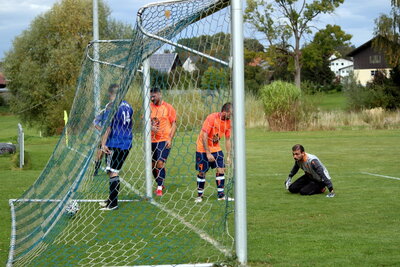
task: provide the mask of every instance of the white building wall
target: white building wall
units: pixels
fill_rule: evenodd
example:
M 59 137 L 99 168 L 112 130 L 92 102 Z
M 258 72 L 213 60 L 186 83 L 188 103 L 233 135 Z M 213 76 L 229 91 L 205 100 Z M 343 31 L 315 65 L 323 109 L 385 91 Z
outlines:
M 353 71 L 353 66 L 352 68 L 353 62 L 351 61 L 346 59 L 340 58 L 331 57 L 330 68 L 332 72 L 334 72 L 336 76 L 339 76 L 344 77 L 348 76 L 351 71 Z
M 373 80 L 374 75 L 376 71 L 378 71 L 377 69 L 358 69 L 354 70 L 354 75 L 356 79 L 360 84 L 364 86 L 369 82 Z M 386 76 L 389 77 L 390 73 L 390 69 L 389 68 L 387 69 L 379 69 L 379 71 L 383 71 L 384 71 Z

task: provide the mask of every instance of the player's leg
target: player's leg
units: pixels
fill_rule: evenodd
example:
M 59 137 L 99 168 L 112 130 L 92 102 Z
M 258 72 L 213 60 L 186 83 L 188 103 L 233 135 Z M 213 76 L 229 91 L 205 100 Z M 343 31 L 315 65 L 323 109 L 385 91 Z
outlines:
M 118 148 L 110 148 L 111 154 L 107 155 L 107 166 L 106 170 L 109 175 L 109 197 L 105 207 L 100 210 L 112 210 L 118 208 L 118 196 L 120 189 L 120 184 L 119 173 L 125 160 L 129 153 L 129 150 L 122 150 Z
M 206 173 L 209 169 L 209 163 L 206 156 L 206 153 L 204 153 L 196 152 L 196 163 L 195 167 L 198 172 L 197 177 L 197 193 L 198 195 L 195 201 L 196 202 L 201 202 L 203 197 L 206 180 Z
M 310 180 L 307 176 L 306 174 L 305 174 L 292 183 L 289 187 L 289 192 L 294 193 L 299 193 L 301 189 L 309 184 Z
M 325 190 L 325 185 L 322 183 L 317 182 L 312 180 L 310 180 L 308 184 L 301 188 L 300 192 L 298 192 L 302 195 L 310 195 L 323 193 Z
M 216 175 L 217 195 L 218 199 L 221 200 L 225 200 L 225 190 L 224 192 L 225 184 L 225 170 L 224 155 L 222 151 L 217 151 L 219 152 L 212 153 L 215 159 Z M 232 198 L 228 198 L 228 200 L 233 201 L 233 199 Z
M 155 164 L 156 176 L 157 188 L 156 193 L 158 196 L 162 196 L 162 191 L 164 187 L 164 182 L 166 177 L 166 173 L 165 164 L 170 152 L 170 149 L 166 147 L 166 142 L 164 141 L 158 143 L 156 150 L 160 152 L 158 152 L 158 157 Z

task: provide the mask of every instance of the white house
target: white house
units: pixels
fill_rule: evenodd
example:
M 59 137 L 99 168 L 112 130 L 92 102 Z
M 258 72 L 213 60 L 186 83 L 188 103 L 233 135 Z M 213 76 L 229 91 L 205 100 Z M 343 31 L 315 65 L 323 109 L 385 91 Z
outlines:
M 341 58 L 339 58 L 334 55 L 333 55 L 329 58 L 330 62 L 330 67 L 331 71 L 335 73 L 336 77 L 345 77 L 349 75 L 353 70 L 353 61 L 347 59 Z
M 198 71 L 196 64 L 199 59 L 199 57 L 197 56 L 189 56 L 186 60 L 182 66 L 183 69 L 188 72 Z

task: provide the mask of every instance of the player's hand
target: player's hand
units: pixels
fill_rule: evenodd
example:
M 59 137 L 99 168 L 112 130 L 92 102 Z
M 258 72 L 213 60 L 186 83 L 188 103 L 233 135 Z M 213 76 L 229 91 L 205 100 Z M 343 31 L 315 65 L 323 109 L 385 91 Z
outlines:
M 226 164 L 229 165 L 231 164 L 231 160 L 230 156 L 227 156 L 226 159 Z
M 107 154 L 111 154 L 111 152 L 107 146 L 106 145 L 102 145 L 102 146 L 101 150 L 105 153 Z
M 215 162 L 215 158 L 214 157 L 211 153 L 207 153 L 206 155 L 209 162 Z
M 172 145 L 172 140 L 167 140 L 166 143 L 166 148 L 170 149 Z
M 155 133 L 157 133 L 159 130 L 159 126 L 153 125 L 151 127 L 151 131 Z
M 287 189 L 288 191 L 290 184 L 291 186 L 291 179 L 293 178 L 289 177 L 285 180 L 284 185 L 285 183 L 285 189 Z
M 335 193 L 333 191 L 331 192 L 327 195 L 326 196 L 326 197 L 331 198 L 335 197 Z

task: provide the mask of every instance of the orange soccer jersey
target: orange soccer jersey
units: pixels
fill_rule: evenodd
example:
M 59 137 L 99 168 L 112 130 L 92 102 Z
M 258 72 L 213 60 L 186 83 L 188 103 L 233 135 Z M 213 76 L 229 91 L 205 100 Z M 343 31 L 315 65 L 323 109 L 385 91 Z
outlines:
M 221 113 L 217 112 L 209 115 L 207 117 L 203 124 L 203 125 L 197 140 L 197 152 L 205 153 L 206 152 L 202 142 L 202 136 L 205 131 L 208 135 L 208 146 L 211 153 L 213 153 L 221 150 L 220 146 L 219 141 L 222 136 L 225 136 L 226 138 L 230 138 L 231 132 L 231 124 L 230 120 L 220 120 Z
M 152 126 L 158 126 L 159 130 L 156 132 L 152 132 L 151 136 L 152 142 L 159 142 L 166 141 L 170 139 L 170 133 L 172 128 L 172 124 L 176 121 L 176 112 L 174 108 L 169 104 L 163 101 L 162 100 L 162 104 L 158 106 L 150 102 L 151 112 L 151 120 Z

